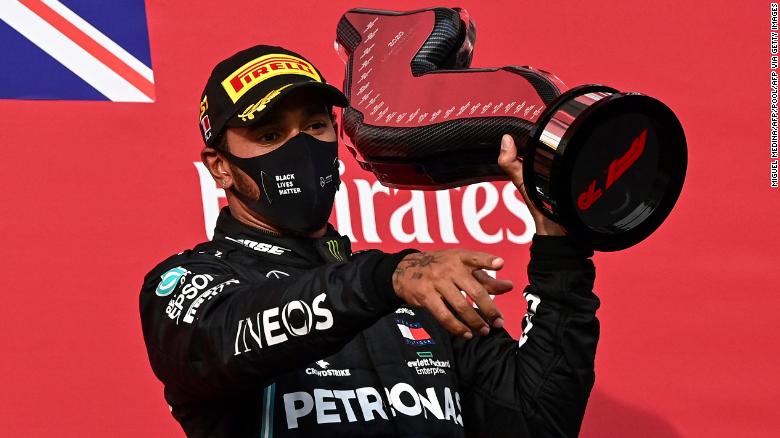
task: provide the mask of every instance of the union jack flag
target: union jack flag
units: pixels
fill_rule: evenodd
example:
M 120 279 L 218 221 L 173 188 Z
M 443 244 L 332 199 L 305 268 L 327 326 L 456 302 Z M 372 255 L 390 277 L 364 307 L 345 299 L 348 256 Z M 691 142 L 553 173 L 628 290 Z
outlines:
M 0 42 L 2 62 L 0 69 L 0 99 L 107 100 L 119 102 L 154 102 L 155 91 L 144 0 L 0 0 Z

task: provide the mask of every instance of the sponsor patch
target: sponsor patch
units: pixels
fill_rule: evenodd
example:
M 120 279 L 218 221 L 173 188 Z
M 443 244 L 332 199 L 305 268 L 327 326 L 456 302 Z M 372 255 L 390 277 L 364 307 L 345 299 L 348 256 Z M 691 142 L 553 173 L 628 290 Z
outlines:
M 239 280 L 235 279 L 230 279 L 211 288 L 204 292 L 193 301 L 182 319 L 186 323 L 191 324 L 195 319 L 197 310 L 204 302 L 209 301 L 214 297 L 223 291 L 224 288 L 232 284 L 240 284 Z
M 344 261 L 344 259 L 341 254 L 340 252 L 339 241 L 334 239 L 331 239 L 326 242 L 328 249 L 330 253 L 336 260 L 340 261 Z
M 315 362 L 317 366 L 322 369 L 317 369 L 313 367 L 309 367 L 304 370 L 307 375 L 315 375 L 321 377 L 333 377 L 331 376 L 342 377 L 351 376 L 350 369 L 327 369 L 331 364 L 323 360 L 319 360 Z
M 211 281 L 213 281 L 213 276 L 206 274 L 199 274 L 194 276 L 186 283 L 186 277 L 181 280 L 181 284 L 184 284 L 179 294 L 178 294 L 170 300 L 166 308 L 166 313 L 171 320 L 176 320 L 177 325 L 185 302 L 185 300 L 193 300 L 200 292 L 208 287 Z
M 332 174 L 324 177 L 320 177 L 320 183 L 321 187 L 323 187 L 327 184 L 331 183 L 333 181 L 333 177 Z
M 208 99 L 207 95 L 204 95 L 204 97 L 200 105 L 200 111 L 199 116 L 202 117 L 206 114 L 205 113 L 208 109 Z
M 413 368 L 418 375 L 431 375 L 446 374 L 448 369 L 451 367 L 449 360 L 438 360 L 433 357 L 433 353 L 429 351 L 421 351 L 417 353 L 418 359 L 406 361 L 406 367 Z
M 160 276 L 161 280 L 155 291 L 156 295 L 163 297 L 171 294 L 174 290 L 182 277 L 189 273 L 185 268 L 179 266 L 169 270 Z
M 203 134 L 205 140 L 209 140 L 212 136 L 210 120 L 208 115 L 206 115 L 201 118 L 200 123 Z
M 312 65 L 301 58 L 285 54 L 269 54 L 257 58 L 246 63 L 224 79 L 221 83 L 228 95 L 234 103 L 253 87 L 267 79 L 280 75 L 293 74 L 310 77 L 318 82 L 323 81 Z
M 212 135 L 211 130 L 211 126 L 209 116 L 205 113 L 208 109 L 208 105 L 207 96 L 204 96 L 203 100 L 201 101 L 199 119 L 204 138 L 208 141 Z
M 527 312 L 523 321 L 523 331 L 521 337 L 518 342 L 518 348 L 522 347 L 527 342 L 529 333 L 534 326 L 532 321 L 537 311 L 538 307 L 541 302 L 541 298 L 538 296 L 527 292 L 523 294 L 528 304 Z
M 307 301 L 295 300 L 287 303 L 283 306 L 270 308 L 257 313 L 252 317 L 248 317 L 238 321 L 235 338 L 234 355 L 239 355 L 263 348 L 267 348 L 285 342 L 291 337 L 305 336 L 314 331 L 322 331 L 330 329 L 333 325 L 333 314 L 326 306 L 327 293 L 321 293 L 314 298 L 310 305 Z
M 411 316 L 415 316 L 415 315 L 414 311 L 406 307 L 400 307 L 394 311 L 397 314 L 406 314 Z
M 272 270 L 267 273 L 266 274 L 266 278 L 270 278 L 279 279 L 285 277 L 289 277 L 289 274 L 283 271 L 277 270 Z
M 462 412 L 459 392 L 449 387 L 435 387 L 417 388 L 408 383 L 401 382 L 389 387 L 377 388 L 368 386 L 349 389 L 334 389 L 318 388 L 311 391 L 286 392 L 282 397 L 287 429 L 295 429 L 312 424 L 349 423 L 357 422 L 387 421 L 392 417 L 406 416 L 411 417 L 423 416 L 428 421 L 440 421 L 451 422 L 459 426 L 463 426 Z M 387 403 L 383 402 L 382 391 L 386 395 Z
M 261 252 L 277 255 L 283 255 L 285 251 L 292 251 L 289 249 L 285 248 L 274 245 L 271 245 L 266 243 L 258 242 L 246 239 L 236 239 L 226 236 L 226 239 L 243 245 L 256 251 Z
M 431 345 L 435 343 L 428 332 L 424 329 L 420 323 L 407 321 L 399 318 L 396 318 L 395 322 L 404 340 L 407 344 L 416 346 L 423 345 Z

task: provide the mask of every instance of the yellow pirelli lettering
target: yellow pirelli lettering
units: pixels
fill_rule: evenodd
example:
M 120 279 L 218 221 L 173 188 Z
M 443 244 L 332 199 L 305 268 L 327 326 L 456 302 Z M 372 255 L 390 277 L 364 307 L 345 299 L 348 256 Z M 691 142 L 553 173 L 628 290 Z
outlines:
M 289 55 L 283 54 L 268 54 L 260 57 L 248 62 L 239 68 L 221 82 L 222 85 L 228 95 L 234 103 L 253 87 L 267 79 L 280 75 L 291 74 L 295 74 L 307 76 L 319 82 L 323 81 L 312 65 L 303 59 Z

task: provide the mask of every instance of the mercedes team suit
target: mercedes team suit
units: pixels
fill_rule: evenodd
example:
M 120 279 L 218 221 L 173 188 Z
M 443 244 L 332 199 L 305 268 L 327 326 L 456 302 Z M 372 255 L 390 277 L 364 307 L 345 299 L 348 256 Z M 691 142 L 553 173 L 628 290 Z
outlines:
M 595 274 L 590 251 L 568 237 L 534 236 L 528 270 L 529 284 L 523 292 L 529 304 L 520 341 L 513 339 L 505 330 L 492 328 L 490 334 L 467 341 L 448 334 L 426 310 L 405 305 L 394 293 L 391 276 L 398 262 L 412 250 L 389 254 L 374 250 L 350 253 L 350 241 L 332 228 L 320 239 L 280 237 L 243 225 L 224 208 L 220 215 L 213 240 L 164 260 L 146 276 L 139 299 L 144 338 L 153 371 L 165 386 L 164 395 L 173 415 L 190 437 L 362 437 L 391 436 L 414 437 L 568 437 L 577 436 L 594 379 L 594 358 L 600 329 L 595 314 L 600 302 L 592 291 Z

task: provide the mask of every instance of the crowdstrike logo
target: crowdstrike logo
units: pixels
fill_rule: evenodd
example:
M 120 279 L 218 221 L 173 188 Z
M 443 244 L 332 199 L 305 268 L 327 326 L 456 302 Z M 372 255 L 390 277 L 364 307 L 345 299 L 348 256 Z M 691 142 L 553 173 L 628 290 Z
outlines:
M 305 391 L 287 393 L 283 395 L 283 401 L 288 429 L 298 429 L 301 422 L 314 421 L 318 424 L 364 421 L 388 420 L 390 415 L 394 417 L 401 415 L 413 417 L 422 415 L 429 420 L 450 421 L 463 427 L 459 393 L 448 387 L 441 388 L 429 387 L 420 392 L 408 383 L 398 383 L 390 388 L 383 388 L 390 406 L 385 406 L 379 390 L 373 387 L 363 387 L 345 390 L 315 389 L 311 392 Z
M 351 376 L 350 369 L 327 369 L 330 364 L 323 360 L 319 360 L 314 363 L 322 369 L 318 370 L 312 367 L 306 368 L 304 372 L 308 375 L 316 375 L 320 377 L 328 377 L 332 376 L 341 377 Z

